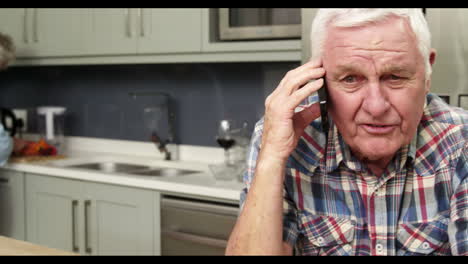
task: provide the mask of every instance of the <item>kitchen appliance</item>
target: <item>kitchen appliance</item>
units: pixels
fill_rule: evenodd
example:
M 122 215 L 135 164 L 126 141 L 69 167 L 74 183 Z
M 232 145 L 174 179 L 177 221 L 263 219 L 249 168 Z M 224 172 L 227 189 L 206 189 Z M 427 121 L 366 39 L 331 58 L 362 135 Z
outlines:
M 8 131 L 11 137 L 15 136 L 18 131 L 22 128 L 24 124 L 22 119 L 17 118 L 13 111 L 11 109 L 5 108 L 0 108 L 0 120 L 5 130 Z
M 239 211 L 239 206 L 225 203 L 204 201 L 192 199 L 168 196 L 163 196 L 162 201 L 161 224 L 162 228 L 161 237 L 161 255 L 224 255 L 228 239 L 237 219 Z
M 301 33 L 301 8 L 219 8 L 218 16 L 219 22 L 219 36 L 221 40 L 259 40 L 282 39 L 300 39 Z
M 38 127 L 41 138 L 45 139 L 47 143 L 55 147 L 58 153 L 63 152 L 64 144 L 64 121 L 66 108 L 57 106 L 43 106 L 37 108 L 38 120 Z

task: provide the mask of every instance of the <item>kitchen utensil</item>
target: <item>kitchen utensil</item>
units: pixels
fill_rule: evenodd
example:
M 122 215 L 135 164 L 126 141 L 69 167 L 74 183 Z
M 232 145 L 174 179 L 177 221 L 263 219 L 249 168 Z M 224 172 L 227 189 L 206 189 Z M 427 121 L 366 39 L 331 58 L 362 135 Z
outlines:
M 0 108 L 0 119 L 3 126 L 5 130 L 9 132 L 11 137 L 15 136 L 19 129 L 23 127 L 23 121 L 22 119 L 18 119 L 12 110 L 7 108 Z
M 45 139 L 47 143 L 56 147 L 58 152 L 60 152 L 63 150 L 64 136 L 64 114 L 67 108 L 55 106 L 44 106 L 37 108 L 38 117 L 39 117 L 38 123 L 40 136 Z

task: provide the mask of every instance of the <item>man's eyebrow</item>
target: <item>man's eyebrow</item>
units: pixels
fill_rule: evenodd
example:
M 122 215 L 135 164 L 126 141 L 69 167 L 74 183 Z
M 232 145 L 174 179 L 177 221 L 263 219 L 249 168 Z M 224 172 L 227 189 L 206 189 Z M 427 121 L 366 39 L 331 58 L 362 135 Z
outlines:
M 361 71 L 360 67 L 359 67 L 356 65 L 351 64 L 347 64 L 345 65 L 338 65 L 333 72 L 333 77 L 335 78 L 339 78 L 340 76 L 341 75 L 345 73 L 360 73 Z
M 415 71 L 410 69 L 412 68 L 405 65 L 394 65 L 390 64 L 383 67 L 380 72 L 383 73 L 412 73 Z M 351 64 L 348 64 L 344 65 L 340 65 L 336 66 L 336 70 L 334 74 L 336 76 L 340 75 L 344 73 L 350 73 L 348 72 L 355 73 L 359 73 L 362 71 L 360 67 L 356 65 Z
M 387 65 L 389 66 L 384 66 L 382 70 L 383 73 L 410 73 L 414 72 L 411 68 L 405 65 Z
M 351 64 L 347 64 L 345 65 L 339 65 L 335 68 L 338 70 L 336 71 L 341 73 L 344 72 L 358 72 L 360 71 L 360 67 Z

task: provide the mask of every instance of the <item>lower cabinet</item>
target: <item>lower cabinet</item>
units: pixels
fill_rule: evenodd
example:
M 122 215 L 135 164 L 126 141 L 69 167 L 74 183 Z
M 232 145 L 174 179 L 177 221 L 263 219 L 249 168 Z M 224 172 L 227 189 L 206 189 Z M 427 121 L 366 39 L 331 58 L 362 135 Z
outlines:
M 5 169 L 0 169 L 0 235 L 13 238 L 20 240 L 25 240 L 25 211 L 24 188 L 24 173 Z
M 86 255 L 160 255 L 160 196 L 158 192 L 148 190 L 104 184 L 65 179 L 40 175 L 26 174 L 25 184 L 26 202 L 26 226 L 27 240 L 33 243 Z

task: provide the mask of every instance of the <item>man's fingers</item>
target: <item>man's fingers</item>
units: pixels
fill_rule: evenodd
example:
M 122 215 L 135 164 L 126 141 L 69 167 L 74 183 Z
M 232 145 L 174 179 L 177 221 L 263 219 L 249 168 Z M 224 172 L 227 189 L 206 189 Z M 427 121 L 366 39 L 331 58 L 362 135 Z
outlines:
M 323 87 L 324 83 L 324 80 L 325 79 L 321 78 L 313 81 L 311 81 L 300 89 L 294 92 L 291 96 L 292 99 L 290 103 L 294 105 L 295 108 L 297 106 L 309 96 L 315 92 L 322 87 Z

